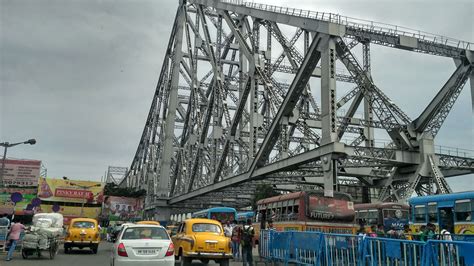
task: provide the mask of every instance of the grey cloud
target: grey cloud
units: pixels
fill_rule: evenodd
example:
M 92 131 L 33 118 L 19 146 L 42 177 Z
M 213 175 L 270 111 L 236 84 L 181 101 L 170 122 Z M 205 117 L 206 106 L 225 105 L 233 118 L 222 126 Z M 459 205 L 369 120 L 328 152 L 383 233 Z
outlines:
M 99 179 L 108 165 L 129 166 L 134 154 L 148 113 L 179 1 L 98 1 L 51 1 L 17 0 L 0 2 L 0 141 L 19 141 L 32 137 L 39 139 L 36 146 L 17 146 L 9 151 L 9 156 L 44 160 L 50 175 L 56 177 L 66 175 L 73 178 Z M 302 0 L 298 1 L 266 1 L 273 4 L 327 12 L 400 25 L 470 41 L 474 40 L 472 11 L 474 7 L 472 1 L 396 1 L 319 1 Z M 372 52 L 374 77 L 380 87 L 412 117 L 416 117 L 454 70 L 454 64 L 447 59 L 392 50 L 374 46 Z M 470 109 L 469 88 L 466 86 L 437 139 L 437 144 L 474 149 L 472 113 Z M 450 181 L 456 184 L 470 184 L 464 176 Z

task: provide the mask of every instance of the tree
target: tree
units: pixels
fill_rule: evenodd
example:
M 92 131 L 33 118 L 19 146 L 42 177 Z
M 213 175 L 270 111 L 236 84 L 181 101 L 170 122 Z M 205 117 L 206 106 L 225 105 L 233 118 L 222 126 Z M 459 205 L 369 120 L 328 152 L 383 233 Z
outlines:
M 280 195 L 280 193 L 276 191 L 272 185 L 268 184 L 258 184 L 255 190 L 254 196 L 252 200 L 252 208 L 255 212 L 257 209 L 257 201 L 267 198 L 275 196 Z
M 119 187 L 114 183 L 107 183 L 104 188 L 104 195 L 111 196 L 129 197 L 134 198 L 138 198 L 146 195 L 146 190 L 142 189 L 140 190 L 136 190 L 132 188 L 124 187 L 126 188 L 120 187 Z

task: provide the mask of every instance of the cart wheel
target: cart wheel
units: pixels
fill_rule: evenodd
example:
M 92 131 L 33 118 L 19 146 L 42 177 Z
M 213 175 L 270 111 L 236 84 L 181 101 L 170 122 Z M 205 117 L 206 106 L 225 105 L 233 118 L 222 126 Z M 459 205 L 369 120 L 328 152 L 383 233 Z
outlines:
M 28 259 L 28 252 L 27 251 L 23 249 L 22 251 L 22 255 L 23 259 Z

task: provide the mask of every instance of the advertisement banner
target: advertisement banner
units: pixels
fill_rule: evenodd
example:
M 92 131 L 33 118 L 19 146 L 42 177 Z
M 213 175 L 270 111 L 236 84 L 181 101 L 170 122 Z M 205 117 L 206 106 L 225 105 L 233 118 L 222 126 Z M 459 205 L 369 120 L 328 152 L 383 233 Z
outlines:
M 5 168 L 3 174 L 3 181 L 5 186 L 31 187 L 38 186 L 38 179 L 40 175 L 41 161 L 35 160 L 21 160 L 5 159 Z
M 13 215 L 11 214 L 20 215 L 29 215 L 34 214 L 37 210 L 36 206 L 29 209 L 27 209 L 27 205 L 32 204 L 32 200 L 37 197 L 36 192 L 37 194 L 37 189 L 30 189 L 8 188 L 0 188 L 0 214 L 4 214 Z M 22 193 L 22 200 L 16 203 L 12 202 L 11 197 L 11 193 Z
M 308 201 L 307 212 L 307 216 L 312 219 L 323 221 L 334 221 L 349 222 L 353 221 L 355 213 L 354 210 L 353 202 L 339 199 L 321 197 L 317 196 L 310 196 Z
M 143 212 L 143 198 L 134 198 L 111 196 L 105 196 L 103 207 L 102 217 L 107 218 L 112 221 L 138 219 L 142 218 Z
M 102 203 L 103 199 L 103 195 L 104 183 L 88 181 L 81 181 L 69 180 L 46 178 L 40 178 L 38 186 L 38 196 L 41 200 L 62 202 L 91 203 Z
M 83 210 L 83 214 L 81 217 L 81 207 L 79 206 L 63 206 L 59 205 L 59 211 L 55 211 L 62 214 L 64 218 L 64 223 L 69 225 L 69 221 L 74 218 L 87 218 L 98 219 L 99 216 L 101 212 L 101 208 L 99 207 L 84 207 Z M 41 204 L 40 206 L 41 208 L 41 212 L 46 212 L 44 213 L 52 212 L 56 212 L 52 209 L 54 205 Z

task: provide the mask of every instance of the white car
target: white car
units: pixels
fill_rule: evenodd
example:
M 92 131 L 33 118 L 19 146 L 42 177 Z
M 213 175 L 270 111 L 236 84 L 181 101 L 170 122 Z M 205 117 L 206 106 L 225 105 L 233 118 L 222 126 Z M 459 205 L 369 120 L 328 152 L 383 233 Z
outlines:
M 143 266 L 156 265 L 165 266 L 174 266 L 175 261 L 174 252 L 174 246 L 165 228 L 157 225 L 151 225 L 135 224 L 123 227 L 116 240 L 112 249 L 110 264 L 112 266 Z

